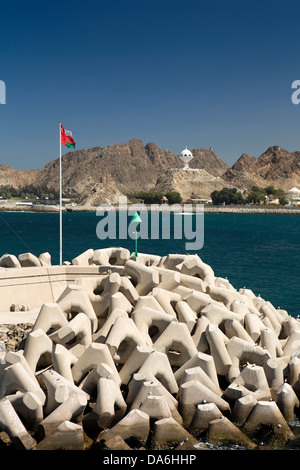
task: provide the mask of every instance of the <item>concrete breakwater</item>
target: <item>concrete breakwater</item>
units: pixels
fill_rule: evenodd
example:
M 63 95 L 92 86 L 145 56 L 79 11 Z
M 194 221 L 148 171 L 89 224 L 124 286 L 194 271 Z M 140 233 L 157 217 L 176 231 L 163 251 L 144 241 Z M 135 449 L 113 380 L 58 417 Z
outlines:
M 48 289 L 40 296 L 36 285 L 36 297 L 41 302 L 31 329 L 17 351 L 3 351 L 0 360 L 0 439 L 17 449 L 159 449 L 200 450 L 212 445 L 231 445 L 249 449 L 267 446 L 272 448 L 279 447 L 294 439 L 291 427 L 299 412 L 300 386 L 300 321 L 247 289 L 235 289 L 227 279 L 216 277 L 212 268 L 197 255 L 173 254 L 162 257 L 140 253 L 136 258 L 125 248 L 89 249 L 61 267 L 55 267 L 55 276 L 69 268 L 73 278 L 59 279 L 63 287 L 56 297 L 47 299 Z M 0 259 L 5 276 L 21 279 L 24 271 L 28 280 L 48 264 L 50 273 L 50 257 L 44 254 L 37 258 L 29 253 L 16 258 L 9 254 Z
M 239 214 L 257 214 L 300 215 L 300 206 L 275 206 L 270 205 L 250 206 L 217 205 L 216 205 L 205 204 L 203 207 L 203 212 L 206 213 Z M 24 205 L 20 205 L 13 203 L 0 203 L 0 212 L 4 212 L 8 211 L 15 212 L 33 212 L 44 213 L 59 212 L 59 205 L 48 205 L 42 204 Z M 99 202 L 99 205 L 82 205 L 78 204 L 73 206 L 69 205 L 63 206 L 63 212 L 96 212 L 101 205 Z M 103 206 L 110 210 L 119 211 L 120 206 L 113 204 L 103 204 Z M 150 211 L 151 209 L 151 205 L 143 204 L 139 204 L 139 210 Z M 187 203 L 188 211 L 196 212 L 197 204 Z M 183 211 L 185 206 L 184 204 L 177 204 L 178 208 L 176 210 L 173 206 L 172 211 Z M 163 205 L 160 205 L 160 210 L 164 211 L 167 208 Z

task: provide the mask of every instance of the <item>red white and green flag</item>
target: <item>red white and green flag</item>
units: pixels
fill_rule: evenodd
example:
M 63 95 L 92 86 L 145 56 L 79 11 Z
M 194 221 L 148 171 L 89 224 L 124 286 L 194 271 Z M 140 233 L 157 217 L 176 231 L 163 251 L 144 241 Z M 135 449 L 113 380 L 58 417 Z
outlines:
M 61 143 L 62 145 L 66 145 L 69 148 L 75 148 L 75 145 L 76 143 L 72 135 L 72 132 L 64 129 L 62 125 L 60 123 L 61 133 Z

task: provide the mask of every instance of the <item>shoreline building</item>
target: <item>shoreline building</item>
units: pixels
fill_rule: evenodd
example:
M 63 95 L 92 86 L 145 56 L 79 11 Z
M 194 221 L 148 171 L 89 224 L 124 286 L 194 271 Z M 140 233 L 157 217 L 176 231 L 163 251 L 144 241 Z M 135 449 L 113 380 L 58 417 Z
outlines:
M 300 190 L 298 188 L 294 187 L 293 188 L 289 190 L 286 194 L 287 199 L 292 200 L 300 200 Z

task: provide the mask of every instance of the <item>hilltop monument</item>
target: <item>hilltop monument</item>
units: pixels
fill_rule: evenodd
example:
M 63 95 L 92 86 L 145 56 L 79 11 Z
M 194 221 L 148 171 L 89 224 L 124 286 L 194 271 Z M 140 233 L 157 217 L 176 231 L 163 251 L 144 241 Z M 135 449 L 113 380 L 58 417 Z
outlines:
M 182 169 L 185 170 L 191 169 L 189 167 L 189 162 L 193 159 L 193 155 L 192 155 L 191 151 L 190 151 L 186 148 L 187 149 L 183 150 L 179 156 L 180 160 L 182 161 L 184 165 Z
M 184 201 L 189 200 L 193 194 L 198 196 L 200 198 L 209 199 L 212 191 L 216 189 L 220 190 L 228 184 L 220 177 L 213 175 L 203 168 L 190 168 L 189 164 L 194 157 L 191 151 L 186 148 L 177 156 L 183 163 L 183 168 L 172 168 L 168 169 L 160 175 L 155 186 L 155 190 L 160 192 L 169 191 L 175 191 L 180 193 Z

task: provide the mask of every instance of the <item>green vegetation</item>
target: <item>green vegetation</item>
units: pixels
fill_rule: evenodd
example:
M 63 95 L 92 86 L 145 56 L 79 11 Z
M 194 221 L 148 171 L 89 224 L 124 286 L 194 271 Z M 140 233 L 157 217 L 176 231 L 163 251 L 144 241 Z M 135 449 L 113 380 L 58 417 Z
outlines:
M 0 197 L 7 199 L 37 199 L 35 198 L 43 199 L 47 199 L 51 200 L 59 198 L 59 191 L 57 191 L 53 188 L 48 188 L 43 186 L 27 185 L 20 188 L 16 188 L 12 186 L 6 185 L 8 186 L 0 186 Z
M 249 192 L 245 194 L 240 193 L 236 188 L 224 188 L 219 191 L 216 190 L 211 193 L 211 197 L 214 205 L 219 205 L 225 203 L 226 205 L 231 204 L 239 205 L 246 204 L 260 204 L 268 201 L 270 197 L 278 198 L 280 204 L 284 205 L 288 203 L 284 190 L 280 188 L 276 190 L 272 184 L 264 188 L 257 186 L 253 186 Z M 272 198 L 270 202 L 272 204 Z
M 279 199 L 280 205 L 284 205 L 288 203 L 284 190 L 280 189 L 275 189 L 273 185 L 271 185 L 264 188 L 262 188 L 258 186 L 253 186 L 251 189 L 250 193 L 248 194 L 246 202 L 251 203 L 259 203 L 263 202 L 266 196 L 272 196 Z
M 151 192 L 140 191 L 133 196 L 137 199 L 141 199 L 143 200 L 145 204 L 160 204 L 163 197 L 166 197 L 168 200 L 168 204 L 179 204 L 182 202 L 182 198 L 179 192 L 172 191 L 164 193 L 157 192 Z
M 225 203 L 226 205 L 231 204 L 239 205 L 245 203 L 242 194 L 238 192 L 236 188 L 228 189 L 230 188 L 223 188 L 222 190 L 218 191 L 216 190 L 211 193 L 211 197 L 214 205 L 219 205 Z

